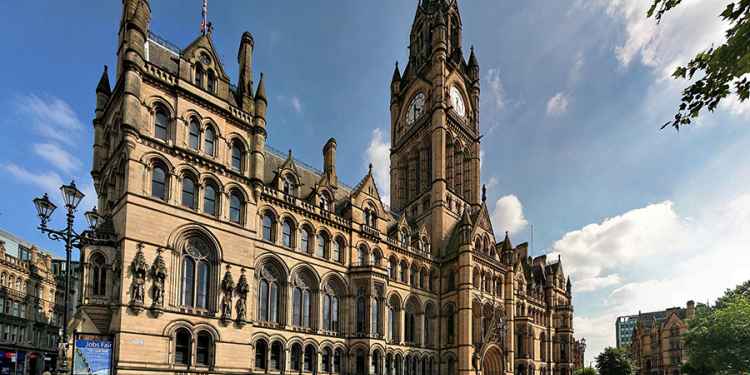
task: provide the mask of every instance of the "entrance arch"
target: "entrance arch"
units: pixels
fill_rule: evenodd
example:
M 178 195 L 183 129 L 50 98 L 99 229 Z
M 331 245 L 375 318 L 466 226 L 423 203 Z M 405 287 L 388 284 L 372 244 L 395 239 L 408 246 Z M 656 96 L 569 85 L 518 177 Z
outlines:
M 482 366 L 482 375 L 500 375 L 504 374 L 504 357 L 501 350 L 496 346 L 491 346 L 485 353 L 483 357 Z

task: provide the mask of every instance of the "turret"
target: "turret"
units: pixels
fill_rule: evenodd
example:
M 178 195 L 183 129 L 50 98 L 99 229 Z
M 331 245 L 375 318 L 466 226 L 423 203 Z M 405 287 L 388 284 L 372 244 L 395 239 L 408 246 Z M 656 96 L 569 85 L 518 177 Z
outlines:
M 102 75 L 96 89 L 96 118 L 98 118 L 102 115 L 106 105 L 110 97 L 111 93 L 111 88 L 108 76 L 108 68 L 105 64 Z
M 242 37 L 238 53 L 239 72 L 238 93 L 238 98 L 241 104 L 242 109 L 247 112 L 252 112 L 254 104 L 252 96 L 253 96 L 253 62 L 254 40 L 251 33 L 245 32 Z
M 260 81 L 254 99 L 255 110 L 254 125 L 254 131 L 253 133 L 254 139 L 252 147 L 252 180 L 262 183 L 265 177 L 265 145 L 267 133 L 266 130 L 266 119 L 267 103 L 264 76 L 261 72 Z
M 392 103 L 395 99 L 396 100 L 400 93 L 401 78 L 401 74 L 399 69 L 398 62 L 396 62 L 396 63 L 391 83 L 391 99 Z
M 335 139 L 333 138 L 328 140 L 323 149 L 324 161 L 324 172 L 329 181 L 330 184 L 335 185 L 337 184 L 336 165 L 336 152 L 337 144 Z
M 472 82 L 474 86 L 479 87 L 480 71 L 478 60 L 475 53 L 474 47 L 472 45 L 468 65 L 468 72 L 470 79 L 474 82 Z
M 93 163 L 92 174 L 95 180 L 98 180 L 99 172 L 106 159 L 108 153 L 104 146 L 104 137 L 103 120 L 104 112 L 111 95 L 111 89 L 108 76 L 108 68 L 105 64 L 102 75 L 96 89 L 96 102 L 95 117 L 93 122 L 94 128 Z
M 145 47 L 148 36 L 151 12 L 149 0 L 123 0 L 123 11 L 119 33 L 117 76 L 121 75 L 124 69 L 124 65 L 128 63 L 133 63 L 141 67 L 146 58 Z

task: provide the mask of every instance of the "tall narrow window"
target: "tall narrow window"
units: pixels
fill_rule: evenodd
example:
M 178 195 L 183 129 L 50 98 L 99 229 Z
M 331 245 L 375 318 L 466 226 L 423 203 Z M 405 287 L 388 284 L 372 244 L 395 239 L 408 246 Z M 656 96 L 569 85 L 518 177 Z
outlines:
M 372 300 L 370 316 L 371 314 L 371 333 L 376 334 L 381 334 L 381 321 L 380 300 L 376 297 L 375 296 Z
M 213 70 L 209 69 L 207 73 L 207 91 L 211 92 L 212 93 L 216 93 L 216 76 Z
M 296 343 L 292 345 L 290 356 L 291 354 L 290 361 L 292 371 L 301 371 L 302 353 L 302 349 L 300 344 Z
M 265 265 L 260 274 L 260 278 L 258 282 L 258 321 L 278 323 L 279 301 L 279 287 L 278 283 L 279 277 L 278 273 L 272 268 Z
M 363 245 L 361 245 L 358 249 L 357 253 L 357 257 L 358 265 L 363 266 L 367 264 L 367 248 Z
M 193 307 L 203 309 L 208 309 L 209 303 L 210 263 L 210 259 L 211 253 L 206 242 L 201 239 L 195 237 L 187 240 L 182 253 L 183 258 L 182 265 L 182 305 L 188 307 Z
M 187 329 L 181 328 L 177 330 L 175 337 L 175 363 L 180 365 L 184 365 L 186 366 L 190 365 L 191 349 L 191 333 Z
M 182 300 L 182 304 L 188 306 L 192 306 L 194 303 L 194 291 L 193 286 L 195 283 L 195 261 L 190 257 L 185 257 L 183 260 L 183 270 L 182 279 L 183 287 Z
M 285 219 L 283 224 L 282 231 L 282 245 L 288 248 L 292 248 L 293 241 L 293 237 L 294 225 L 290 219 Z
M 304 358 L 303 365 L 303 370 L 306 372 L 313 372 L 314 368 L 314 360 L 316 356 L 315 350 L 313 346 L 308 344 L 305 348 Z
M 255 346 L 255 354 L 256 352 L 255 361 L 255 368 L 258 369 L 263 369 L 263 370 L 267 369 L 267 365 L 266 360 L 268 352 L 268 346 L 265 340 L 259 340 Z
M 204 366 L 210 366 L 211 355 L 212 339 L 211 335 L 207 332 L 203 331 L 197 335 L 196 346 L 196 364 Z
M 281 343 L 275 340 L 271 347 L 271 361 L 270 365 L 271 369 L 277 371 L 281 370 L 282 366 L 282 353 L 283 349 Z
M 300 232 L 300 251 L 307 253 L 311 252 L 310 239 L 311 234 L 310 233 L 309 229 L 305 227 L 304 226 Z
M 196 201 L 195 199 L 196 195 L 196 188 L 195 181 L 190 176 L 185 176 L 182 180 L 182 204 L 183 206 L 191 209 L 195 209 Z
M 198 150 L 200 146 L 200 125 L 197 120 L 194 118 L 190 120 L 189 127 L 189 138 L 188 142 L 190 148 L 194 150 Z
M 218 215 L 217 202 L 218 199 L 217 194 L 217 188 L 213 183 L 210 182 L 206 184 L 204 192 L 204 213 L 214 216 Z
M 205 73 L 204 69 L 200 63 L 196 63 L 195 83 L 197 87 L 203 88 L 205 77 Z
M 361 334 L 365 333 L 365 317 L 366 315 L 365 310 L 366 308 L 365 303 L 365 299 L 363 295 L 357 296 L 356 307 L 356 327 L 357 333 Z
M 206 128 L 204 136 L 204 152 L 211 156 L 215 156 L 215 133 L 214 128 L 210 126 Z
M 263 217 L 262 222 L 263 229 L 262 231 L 264 241 L 274 242 L 274 237 L 273 228 L 275 220 L 271 213 L 266 213 Z
M 242 172 L 242 162 L 244 157 L 244 153 L 245 153 L 243 144 L 239 140 L 235 139 L 232 143 L 231 154 L 231 167 L 234 171 L 238 172 Z
M 328 240 L 327 236 L 323 233 L 319 233 L 316 237 L 316 256 L 322 258 L 326 257 L 327 250 L 328 244 Z
M 343 353 L 344 352 L 340 349 L 336 349 L 334 353 L 333 368 L 333 373 L 337 374 L 341 372 Z
M 398 340 L 398 320 L 396 311 L 395 307 L 391 304 L 388 308 L 389 331 L 388 334 L 390 341 L 396 343 Z
M 165 169 L 160 165 L 154 165 L 152 172 L 151 191 L 151 196 L 158 199 L 162 200 L 166 200 L 166 182 L 167 182 Z
M 323 351 L 322 360 L 323 372 L 326 373 L 331 373 L 332 371 L 332 352 L 330 348 L 325 348 Z
M 296 196 L 296 181 L 291 175 L 287 174 L 284 178 L 283 185 L 283 190 L 285 194 L 294 196 L 295 194 Z
M 156 138 L 167 141 L 169 134 L 168 130 L 169 124 L 169 114 L 161 105 L 157 105 L 155 113 L 155 121 L 154 134 Z
M 230 221 L 236 224 L 242 224 L 243 211 L 244 201 L 243 197 L 238 191 L 234 190 L 230 193 Z
M 105 259 L 101 254 L 96 254 L 92 259 L 92 296 L 106 296 L 106 280 L 107 279 Z
M 342 250 L 343 248 L 342 241 L 339 237 L 333 244 L 332 254 L 331 258 L 335 261 L 340 263 L 343 261 L 342 256 Z

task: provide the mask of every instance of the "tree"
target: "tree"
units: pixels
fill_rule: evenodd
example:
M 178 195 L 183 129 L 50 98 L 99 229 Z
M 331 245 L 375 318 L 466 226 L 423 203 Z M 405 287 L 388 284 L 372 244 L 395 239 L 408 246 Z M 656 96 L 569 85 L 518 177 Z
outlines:
M 584 368 L 578 369 L 574 371 L 574 375 L 597 375 L 597 373 L 595 369 L 588 367 L 590 368 Z
M 623 349 L 608 347 L 596 357 L 596 367 L 600 375 L 632 375 L 634 372 L 633 364 L 629 357 L 628 353 Z
M 677 67 L 673 74 L 674 79 L 686 79 L 692 81 L 694 77 L 700 78 L 683 90 L 681 101 L 674 119 L 664 124 L 662 128 L 670 125 L 679 130 L 680 126 L 691 125 L 692 119 L 697 118 L 704 108 L 713 111 L 721 101 L 731 94 L 736 94 L 740 102 L 746 101 L 750 96 L 750 81 L 747 76 L 750 71 L 750 1 L 744 0 L 731 0 L 719 17 L 730 26 L 725 33 L 726 39 L 725 43 L 717 47 L 713 46 L 706 50 L 697 54 L 687 65 Z M 654 1 L 647 13 L 647 17 L 655 17 L 657 22 L 661 22 L 664 15 L 679 5 L 683 0 L 652 0 Z
M 707 375 L 716 374 L 750 374 L 750 282 L 746 282 L 733 290 L 727 290 L 724 295 L 718 299 L 716 305 L 712 308 L 705 307 L 697 309 L 695 317 L 689 321 L 689 328 L 685 338 L 688 360 L 683 369 L 683 373 Z

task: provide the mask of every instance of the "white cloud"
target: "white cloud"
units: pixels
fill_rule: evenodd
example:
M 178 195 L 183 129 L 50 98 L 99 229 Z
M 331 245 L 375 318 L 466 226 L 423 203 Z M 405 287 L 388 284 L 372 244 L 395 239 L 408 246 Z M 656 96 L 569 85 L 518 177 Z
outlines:
M 281 102 L 285 105 L 292 109 L 292 111 L 298 114 L 302 113 L 303 107 L 302 101 L 299 97 L 295 95 L 290 96 L 282 95 L 277 96 L 277 100 Z
M 505 93 L 498 69 L 493 68 L 488 70 L 488 77 L 487 79 L 489 86 L 492 100 L 496 110 L 500 110 L 504 109 L 505 105 Z
M 750 118 L 750 100 L 740 102 L 739 97 L 735 95 L 730 95 L 722 101 L 720 106 L 734 115 L 741 116 L 746 118 Z
M 296 113 L 301 113 L 302 109 L 302 106 L 300 98 L 296 96 L 293 96 L 290 101 L 291 104 L 293 109 Z
M 373 175 L 383 202 L 384 204 L 389 205 L 390 201 L 390 143 L 385 140 L 383 132 L 379 127 L 373 130 L 370 143 L 366 151 L 367 162 L 373 165 Z
M 556 116 L 561 115 L 567 112 L 569 103 L 569 99 L 568 95 L 562 92 L 559 92 L 548 100 L 547 105 L 547 114 L 551 116 Z
M 626 315 L 684 305 L 688 300 L 705 301 L 720 296 L 725 288 L 730 288 L 749 278 L 747 271 L 750 267 L 750 254 L 746 250 L 750 237 L 750 193 L 740 193 L 736 198 L 721 202 L 707 202 L 704 210 L 691 217 L 679 213 L 672 202 L 668 201 L 636 209 L 568 233 L 555 243 L 553 256 L 561 253 L 565 269 L 573 278 L 574 302 L 583 293 L 589 304 L 592 298 L 601 297 L 601 302 L 586 314 L 579 314 L 574 320 L 576 335 L 588 339 L 587 358 L 592 358 L 606 346 L 614 345 L 614 323 L 617 316 Z
M 526 228 L 528 222 L 524 216 L 523 210 L 523 206 L 518 198 L 514 195 L 507 195 L 497 199 L 491 218 L 494 230 L 499 233 L 502 233 L 506 231 L 512 232 L 518 232 Z
M 70 173 L 80 168 L 81 164 L 80 160 L 54 143 L 37 143 L 39 144 L 34 144 L 33 149 L 35 153 L 49 162 L 55 167 L 66 173 Z
M 7 163 L 9 164 L 2 165 L 2 169 L 20 181 L 24 183 L 32 184 L 44 192 L 50 193 L 53 198 L 58 196 L 52 192 L 58 191 L 63 182 L 62 178 L 57 173 L 50 171 L 39 173 L 32 172 L 24 168 L 12 163 Z
M 21 113 L 27 115 L 34 127 L 42 136 L 68 144 L 75 144 L 75 138 L 70 136 L 71 131 L 76 132 L 83 129 L 83 125 L 70 105 L 62 99 L 50 96 L 41 97 L 36 95 L 31 94 L 17 98 L 16 103 L 17 110 Z

